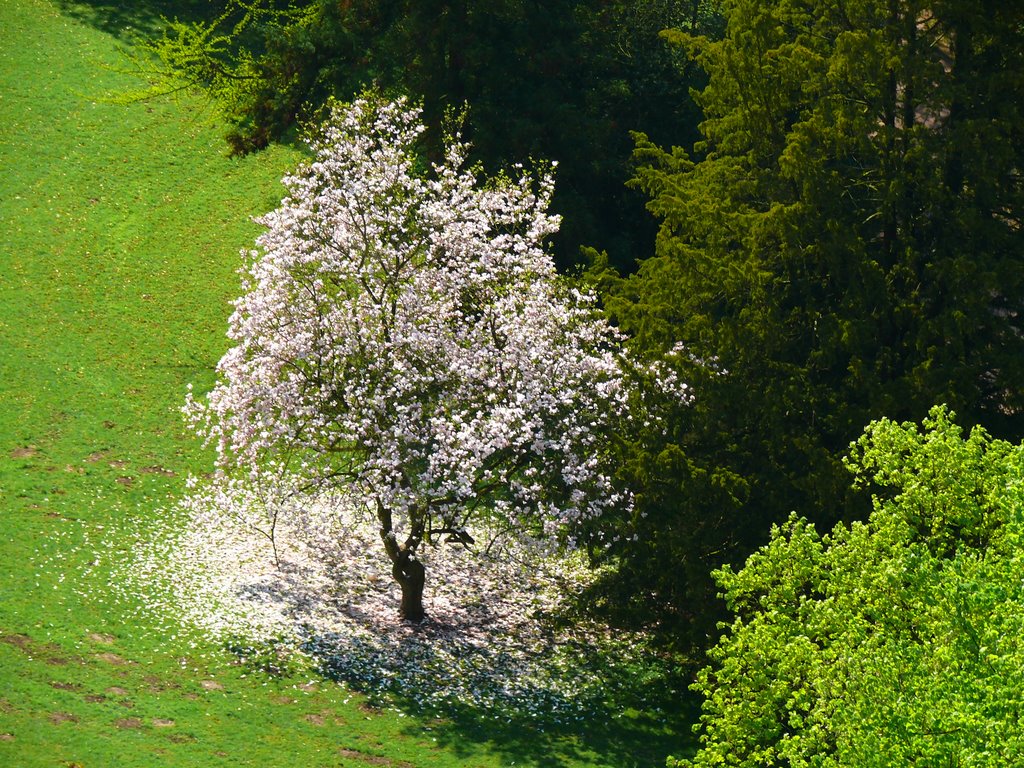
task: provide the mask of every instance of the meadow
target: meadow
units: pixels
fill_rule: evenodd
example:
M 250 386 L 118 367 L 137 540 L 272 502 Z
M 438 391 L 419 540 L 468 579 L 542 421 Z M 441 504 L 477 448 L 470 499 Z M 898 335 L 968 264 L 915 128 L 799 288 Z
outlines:
M 115 3 L 60 4 L 48 0 L 5 0 L 0 9 L 0 517 L 0 766 L 170 766 L 509 765 L 610 766 L 659 765 L 688 742 L 692 710 L 661 685 L 639 686 L 584 722 L 560 725 L 541 718 L 492 717 L 479 706 L 428 717 L 400 703 L 382 706 L 306 668 L 275 675 L 184 625 L 175 627 L 143 591 L 119 589 L 117 563 L 132 557 L 150 530 L 174 524 L 174 501 L 183 495 L 187 476 L 208 470 L 211 458 L 186 431 L 179 412 L 188 383 L 205 389 L 227 342 L 223 334 L 230 301 L 239 292 L 239 253 L 259 230 L 250 218 L 275 207 L 283 191 L 278 179 L 302 157 L 298 149 L 278 146 L 245 159 L 228 159 L 217 118 L 203 101 L 189 97 L 123 105 L 104 98 L 139 85 L 120 71 L 119 44 L 187 4 L 136 2 L 129 13 Z

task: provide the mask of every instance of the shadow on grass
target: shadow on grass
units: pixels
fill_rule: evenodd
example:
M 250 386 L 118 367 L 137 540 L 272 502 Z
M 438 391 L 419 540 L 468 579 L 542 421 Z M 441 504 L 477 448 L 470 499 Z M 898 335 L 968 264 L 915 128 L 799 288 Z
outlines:
M 408 713 L 408 735 L 423 737 L 425 728 L 438 745 L 468 762 L 482 752 L 499 754 L 505 763 L 536 766 L 661 766 L 669 754 L 679 756 L 692 752 L 699 701 L 688 689 L 692 667 L 682 658 L 651 649 L 635 635 L 618 633 L 587 622 L 577 625 L 571 615 L 549 616 L 541 625 L 505 626 L 500 616 L 470 611 L 437 614 L 422 624 L 375 624 L 343 601 L 333 604 L 296 565 L 286 563 L 277 571 L 275 581 L 242 587 L 246 602 L 275 604 L 305 628 L 302 650 L 312 658 L 322 674 L 367 697 L 369 705 Z M 328 631 L 301 622 L 314 606 L 350 616 L 361 629 Z M 281 674 L 279 647 L 272 642 L 261 648 L 233 648 L 253 666 L 269 674 Z
M 134 0 L 127 2 L 120 0 L 54 0 L 57 6 L 63 14 L 109 34 L 126 44 L 133 42 L 140 36 L 145 37 L 160 33 L 164 28 L 164 19 L 176 19 L 193 22 L 209 20 L 216 17 L 223 7 L 223 3 L 206 0 Z
M 545 725 L 526 718 L 496 720 L 470 708 L 453 712 L 431 731 L 439 744 L 461 757 L 470 758 L 477 744 L 499 753 L 508 764 L 540 766 L 561 766 L 581 762 L 625 768 L 663 766 L 668 755 L 688 756 L 693 754 L 696 743 L 689 726 L 698 718 L 699 706 L 687 692 L 670 704 L 672 709 L 637 711 L 607 710 L 594 712 L 573 725 Z
M 417 685 L 416 675 L 372 664 L 375 674 L 351 664 L 352 658 L 366 658 L 366 647 L 343 649 L 328 641 L 319 653 L 314 644 L 309 648 L 320 663 L 322 673 L 367 696 L 371 704 L 396 708 L 413 716 L 406 729 L 409 736 L 422 736 L 425 727 L 438 745 L 467 761 L 482 749 L 499 754 L 507 764 L 538 766 L 566 766 L 580 763 L 621 767 L 662 766 L 668 755 L 692 755 L 696 743 L 691 729 L 699 714 L 699 699 L 689 691 L 686 672 L 666 661 L 631 663 L 575 648 L 573 669 L 588 692 L 582 696 L 574 687 L 573 672 L 564 673 L 563 684 L 517 707 L 501 701 L 501 693 L 474 697 L 471 692 L 482 687 L 470 682 L 467 696 L 443 694 L 433 702 L 424 703 L 423 688 L 433 686 L 450 650 L 428 643 L 415 643 L 416 669 L 433 670 L 425 686 Z M 513 687 L 520 681 L 505 679 L 502 688 Z M 455 677 L 466 671 L 452 671 L 453 686 Z

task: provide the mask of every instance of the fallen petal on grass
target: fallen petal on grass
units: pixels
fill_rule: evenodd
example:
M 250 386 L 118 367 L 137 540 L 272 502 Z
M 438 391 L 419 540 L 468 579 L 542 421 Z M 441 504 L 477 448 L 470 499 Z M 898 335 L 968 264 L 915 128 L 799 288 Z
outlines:
M 113 565 L 123 571 L 116 581 L 132 600 L 143 599 L 170 624 L 188 625 L 231 650 L 245 666 L 273 676 L 316 671 L 370 697 L 371 704 L 383 707 L 399 704 L 426 714 L 447 714 L 467 707 L 492 718 L 527 717 L 532 721 L 575 722 L 599 712 L 608 698 L 608 672 L 627 664 L 659 664 L 638 633 L 612 632 L 600 624 L 569 618 L 573 598 L 596 578 L 578 556 L 565 556 L 510 540 L 488 555 L 449 545 L 426 549 L 421 556 L 427 568 L 426 622 L 407 624 L 398 619 L 399 590 L 391 579 L 381 552 L 377 526 L 357 509 L 333 506 L 307 510 L 303 519 L 280 521 L 275 536 L 277 560 L 267 538 L 214 514 L 166 515 L 166 529 L 139 536 L 134 558 Z M 199 684 L 206 691 L 224 690 L 220 683 L 206 679 Z

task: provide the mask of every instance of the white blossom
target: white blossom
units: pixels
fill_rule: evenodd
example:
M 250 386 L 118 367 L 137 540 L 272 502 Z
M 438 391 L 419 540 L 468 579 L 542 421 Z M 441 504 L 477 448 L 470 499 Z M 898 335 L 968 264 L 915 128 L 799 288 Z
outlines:
M 190 395 L 185 409 L 194 427 L 216 446 L 219 473 L 196 498 L 271 537 L 281 515 L 297 515 L 294 498 L 337 497 L 378 517 L 385 549 L 393 563 L 415 561 L 418 549 L 445 536 L 464 543 L 473 539 L 473 524 L 501 519 L 508 534 L 575 541 L 578 528 L 615 505 L 629 507 L 629 493 L 615 487 L 605 463 L 607 441 L 625 415 L 629 400 L 616 333 L 599 318 L 591 296 L 566 288 L 543 245 L 559 220 L 547 211 L 553 188 L 551 175 L 503 177 L 481 183 L 465 165 L 466 146 L 453 139 L 440 162 L 423 174 L 415 143 L 423 130 L 418 111 L 403 100 L 385 103 L 374 97 L 336 108 L 312 145 L 313 161 L 284 180 L 289 192 L 278 209 L 259 219 L 265 227 L 244 273 L 245 292 L 235 303 L 228 329 L 234 345 L 218 363 L 219 381 L 203 401 Z

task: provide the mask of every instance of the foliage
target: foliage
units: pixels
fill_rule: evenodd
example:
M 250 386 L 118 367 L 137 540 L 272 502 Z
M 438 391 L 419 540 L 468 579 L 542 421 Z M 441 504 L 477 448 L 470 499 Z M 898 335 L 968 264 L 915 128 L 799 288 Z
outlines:
M 580 242 L 599 244 L 627 266 L 640 254 L 639 245 L 654 233 L 642 212 L 642 196 L 622 188 L 629 176 L 630 128 L 666 138 L 697 120 L 688 89 L 700 76 L 692 66 L 683 78 L 672 75 L 679 57 L 657 37 L 666 26 L 706 31 L 716 28 L 715 3 L 690 0 L 629 1 L 563 0 L 539 4 L 514 0 L 401 2 L 307 0 L 286 5 L 268 0 L 226 0 L 222 14 L 208 21 L 170 21 L 163 36 L 150 39 L 135 64 L 157 92 L 195 86 L 212 94 L 233 126 L 228 138 L 234 153 L 250 153 L 287 134 L 297 121 L 311 119 L 331 96 L 348 101 L 369 85 L 422 98 L 432 160 L 441 158 L 445 114 L 470 104 L 469 132 L 473 156 L 493 172 L 530 156 L 558 159 L 561 177 L 553 208 L 566 217 L 566 231 L 555 239 L 561 264 L 575 263 Z
M 228 333 L 236 344 L 219 363 L 220 380 L 203 404 L 190 399 L 189 411 L 199 430 L 216 444 L 220 474 L 212 489 L 196 496 L 228 510 L 265 508 L 271 537 L 278 516 L 338 491 L 375 516 L 394 577 L 403 588 L 402 617 L 417 621 L 423 618 L 421 546 L 450 542 L 473 545 L 472 522 L 497 517 L 512 536 L 559 538 L 570 547 L 581 526 L 630 499 L 613 488 L 608 475 L 606 442 L 625 417 L 629 391 L 616 355 L 618 340 L 583 295 L 564 286 L 542 244 L 558 223 L 546 211 L 552 188 L 551 178 L 496 178 L 482 185 L 465 165 L 465 146 L 454 138 L 429 175 L 419 172 L 415 142 L 424 129 L 416 109 L 372 95 L 339 108 L 311 144 L 314 161 L 284 180 L 291 194 L 268 216 Z
M 260 232 L 248 217 L 272 209 L 281 198 L 280 177 L 300 159 L 281 146 L 241 160 L 223 157 L 222 128 L 196 119 L 205 102 L 182 95 L 180 101 L 119 106 L 94 97 L 132 84 L 118 73 L 117 39 L 103 29 L 120 32 L 161 2 L 92 0 L 74 16 L 52 0 L 6 0 L 0 4 L 0 168 L 0 418 L 0 499 L 4 528 L 0 544 L 0 765 L 33 768 L 73 765 L 129 768 L 274 765 L 284 753 L 294 765 L 377 764 L 492 767 L 509 765 L 620 766 L 635 760 L 649 764 L 688 734 L 685 722 L 671 699 L 648 700 L 634 717 L 538 728 L 523 719 L 507 725 L 472 707 L 442 719 L 367 708 L 365 697 L 317 676 L 278 680 L 233 664 L 234 657 L 182 625 L 178 606 L 161 601 L 149 582 L 129 593 L 119 575 L 155 531 L 181 525 L 173 510 L 188 474 L 207 471 L 211 458 L 182 427 L 179 409 L 186 382 L 209 388 L 215 364 L 228 345 L 223 332 L 226 302 L 238 294 L 237 251 Z
M 922 428 L 885 420 L 871 424 L 847 461 L 859 484 L 876 490 L 870 521 L 839 526 L 822 538 L 806 520 L 793 516 L 738 572 L 726 567 L 715 574 L 735 617 L 694 687 L 705 694 L 702 749 L 695 759 L 677 765 L 798 766 L 862 766 L 929 765 L 1000 766 L 1019 763 L 1024 753 L 1024 737 L 1019 706 L 1024 677 L 1024 588 L 1020 579 L 1024 540 L 1024 448 L 993 439 L 979 427 L 965 437 L 945 408 L 934 408 Z
M 1021 5 L 987 2 L 906 2 L 802 0 L 731 0 L 722 6 L 729 26 L 721 41 L 675 32 L 667 35 L 707 70 L 709 83 L 697 99 L 705 112 L 701 139 L 690 151 L 662 149 L 646 136 L 637 136 L 637 185 L 650 195 L 649 209 L 662 221 L 654 255 L 629 279 L 617 279 L 598 262 L 594 270 L 611 316 L 632 337 L 635 354 L 658 353 L 681 341 L 697 359 L 716 360 L 722 376 L 707 368 L 682 373 L 698 394 L 694 408 L 678 410 L 678 439 L 641 444 L 623 463 L 626 467 L 665 466 L 640 495 L 651 531 L 678 531 L 675 541 L 641 534 L 639 540 L 666 544 L 653 558 L 646 545 L 622 553 L 638 585 L 660 584 L 662 564 L 677 560 L 723 563 L 756 545 L 769 527 L 797 507 L 826 524 L 864 514 L 867 500 L 848 489 L 839 457 L 864 424 L 878 417 L 919 418 L 933 402 L 947 402 L 966 418 L 1012 439 L 1024 435 L 1024 336 L 1020 332 L 1024 237 L 1020 175 L 1024 138 L 1019 91 L 1024 79 Z M 677 590 L 666 602 L 692 606 L 691 597 Z

